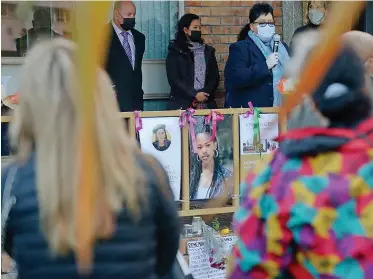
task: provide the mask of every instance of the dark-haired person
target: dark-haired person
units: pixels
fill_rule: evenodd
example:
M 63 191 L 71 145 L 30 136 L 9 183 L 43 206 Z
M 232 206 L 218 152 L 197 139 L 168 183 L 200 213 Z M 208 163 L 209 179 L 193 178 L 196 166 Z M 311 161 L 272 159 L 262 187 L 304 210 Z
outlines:
M 219 161 L 219 152 L 217 140 L 211 141 L 211 127 L 208 125 L 202 124 L 199 129 L 197 126 L 196 136 L 197 152 L 195 159 L 191 165 L 190 194 L 190 199 L 195 200 L 214 198 L 225 193 L 232 193 L 233 189 L 232 178 L 232 172 L 221 165 Z
M 286 45 L 280 42 L 278 52 L 273 53 L 275 26 L 273 9 L 268 3 L 257 3 L 251 9 L 249 15 L 249 23 L 241 30 L 238 41 L 230 46 L 228 60 L 225 67 L 225 86 L 230 95 L 230 106 L 236 108 L 247 107 L 250 100 L 255 107 L 268 107 L 279 106 L 281 102 L 281 97 L 276 85 L 282 77 L 284 67 L 289 59 L 288 51 Z
M 194 14 L 186 14 L 181 17 L 178 23 L 175 39 L 170 42 L 168 54 L 166 62 L 167 77 L 171 88 L 170 97 L 168 109 L 186 109 L 192 107 L 196 109 L 211 109 L 216 108 L 215 96 L 214 94 L 219 84 L 219 71 L 214 48 L 204 43 L 201 37 L 201 24 L 199 16 Z
M 373 127 L 372 106 L 364 74 L 363 62 L 351 48 L 345 47 L 341 52 L 318 87 L 310 97 L 317 111 L 330 122 L 326 127 L 303 128 L 288 132 L 279 139 L 280 146 L 267 166 L 258 166 L 247 178 L 243 187 L 241 204 L 235 216 L 238 245 L 234 248 L 235 268 L 229 279 L 264 278 L 268 279 L 283 278 L 328 278 L 338 279 L 373 278 L 373 209 Z M 304 64 L 308 57 L 306 52 L 298 63 Z
M 298 35 L 304 32 L 305 31 L 319 28 L 325 21 L 327 17 L 330 5 L 329 1 L 308 1 L 307 3 L 307 7 L 306 14 L 307 24 L 296 29 L 293 35 L 293 39 L 296 35 Z M 292 40 L 290 45 L 290 49 L 292 50 L 294 46 L 293 45 L 294 42 L 292 38 Z

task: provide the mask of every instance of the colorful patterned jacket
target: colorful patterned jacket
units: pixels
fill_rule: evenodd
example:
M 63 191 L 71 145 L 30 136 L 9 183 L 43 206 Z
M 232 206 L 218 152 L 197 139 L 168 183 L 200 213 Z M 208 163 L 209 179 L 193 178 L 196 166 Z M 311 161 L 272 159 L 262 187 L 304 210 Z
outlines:
M 293 131 L 279 138 L 280 148 L 265 168 L 258 168 L 249 175 L 241 192 L 243 196 L 240 207 L 235 215 L 236 232 L 239 240 L 233 251 L 235 264 L 231 279 L 286 279 L 290 278 L 309 279 L 373 279 L 373 117 L 353 129 L 326 128 L 307 128 Z

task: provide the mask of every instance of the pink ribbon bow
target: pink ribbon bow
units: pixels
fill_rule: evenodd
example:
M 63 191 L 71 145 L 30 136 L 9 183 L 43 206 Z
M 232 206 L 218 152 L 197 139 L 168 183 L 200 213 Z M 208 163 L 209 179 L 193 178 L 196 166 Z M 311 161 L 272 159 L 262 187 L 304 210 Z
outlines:
M 211 141 L 213 142 L 216 136 L 217 122 L 223 121 L 224 120 L 224 116 L 220 113 L 213 110 L 211 110 L 210 114 L 205 117 L 205 124 L 210 124 L 208 123 L 212 122 L 212 128 Z
M 137 132 L 141 130 L 142 130 L 142 119 L 140 115 L 140 111 L 134 111 L 135 119 L 135 124 L 136 130 Z
M 254 115 L 254 108 L 251 102 L 248 102 L 249 109 L 244 115 L 243 114 L 244 118 L 248 118 L 250 115 Z
M 198 123 L 197 122 L 195 118 L 193 118 L 193 114 L 195 113 L 195 110 L 191 108 L 190 108 L 182 112 L 182 113 L 179 118 L 179 127 L 181 128 L 185 127 L 187 121 L 189 124 L 189 131 L 192 143 L 192 148 L 194 153 L 197 153 L 197 146 L 195 137 L 194 124 Z

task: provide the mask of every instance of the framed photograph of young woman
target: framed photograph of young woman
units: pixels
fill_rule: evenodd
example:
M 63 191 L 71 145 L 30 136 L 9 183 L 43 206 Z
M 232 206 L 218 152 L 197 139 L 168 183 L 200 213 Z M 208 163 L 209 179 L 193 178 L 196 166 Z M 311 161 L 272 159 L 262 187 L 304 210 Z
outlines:
M 161 163 L 168 175 L 173 192 L 176 200 L 180 200 L 181 182 L 181 133 L 178 121 L 179 117 L 152 117 L 150 118 L 142 118 L 143 125 L 141 130 L 139 132 L 139 138 L 142 151 L 155 157 Z
M 224 115 L 224 120 L 216 124 L 216 137 L 212 141 L 213 128 L 211 124 L 206 124 L 204 116 L 195 117 L 198 123 L 194 125 L 196 151 L 193 149 L 193 143 L 190 136 L 190 200 L 204 200 L 218 197 L 224 193 L 233 193 L 233 146 L 232 119 L 232 115 Z

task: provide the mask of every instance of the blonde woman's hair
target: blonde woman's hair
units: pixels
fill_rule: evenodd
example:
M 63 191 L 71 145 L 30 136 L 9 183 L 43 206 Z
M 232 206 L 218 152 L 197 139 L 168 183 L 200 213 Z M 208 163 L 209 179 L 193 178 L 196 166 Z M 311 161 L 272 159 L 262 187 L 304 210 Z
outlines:
M 78 113 L 79 108 L 77 87 L 78 83 L 76 66 L 73 59 L 76 54 L 76 44 L 64 39 L 58 39 L 51 41 L 41 42 L 32 49 L 25 61 L 23 67 L 20 88 L 20 104 L 16 110 L 10 129 L 11 139 L 17 148 L 16 159 L 26 161 L 34 150 L 36 155 L 36 181 L 39 203 L 41 227 L 47 238 L 51 251 L 55 254 L 62 254 L 75 249 L 77 244 L 75 238 L 76 218 L 75 220 L 76 209 L 79 204 L 77 197 L 79 169 L 78 158 Z M 95 119 L 98 144 L 99 163 L 101 182 L 97 196 L 102 198 L 97 206 L 96 224 L 98 232 L 103 223 L 103 214 L 99 214 L 103 200 L 108 204 L 110 213 L 118 213 L 125 205 L 135 218 L 140 217 L 141 211 L 141 204 L 145 198 L 145 181 L 136 156 L 141 156 L 136 142 L 127 134 L 124 122 L 120 117 L 118 107 L 109 77 L 103 70 L 97 68 L 97 74 L 95 92 Z
M 291 79 L 295 82 L 299 79 L 305 65 L 310 54 L 313 49 L 321 40 L 320 32 L 316 30 L 308 30 L 294 37 L 294 47 L 292 56 L 285 68 L 284 75 L 287 79 Z M 309 126 L 327 126 L 328 124 L 326 117 L 325 119 L 315 108 L 311 96 L 306 96 L 300 104 L 298 104 L 290 114 L 288 118 L 288 128 L 289 130 L 297 128 L 301 128 Z
M 294 36 L 294 41 L 293 46 L 294 44 L 293 52 L 291 58 L 285 68 L 285 73 L 286 78 L 290 78 L 295 80 L 298 79 L 306 62 L 307 58 L 310 54 L 314 47 L 319 43 L 321 39 L 320 32 L 317 30 L 308 30 L 303 32 L 296 36 Z
M 373 58 L 373 35 L 372 35 L 368 33 L 354 30 L 355 31 L 350 31 L 345 33 L 343 36 L 343 41 L 348 44 L 352 46 L 360 57 L 361 57 L 364 62 L 368 60 L 369 58 Z
M 319 30 L 308 30 L 294 37 L 294 47 L 292 56 L 285 68 L 284 74 L 285 78 L 295 81 L 299 79 L 301 74 L 312 51 L 316 45 L 320 43 L 322 38 Z M 307 126 L 303 123 L 308 123 L 312 122 L 312 126 L 317 126 L 319 125 L 324 126 L 328 125 L 328 120 L 319 113 L 314 107 L 311 96 L 306 96 L 303 103 L 299 104 L 290 115 L 288 120 L 291 122 L 290 128 L 297 128 Z M 370 77 L 366 72 L 365 77 L 365 82 L 366 92 L 373 101 L 373 88 L 370 81 Z M 346 35 L 339 37 L 343 44 L 347 45 L 351 45 L 350 41 L 346 40 Z M 314 122 L 317 117 L 320 123 Z M 360 49 L 359 48 L 355 48 L 355 51 Z M 354 47 L 353 43 L 351 47 Z M 312 112 L 309 108 L 312 108 Z

